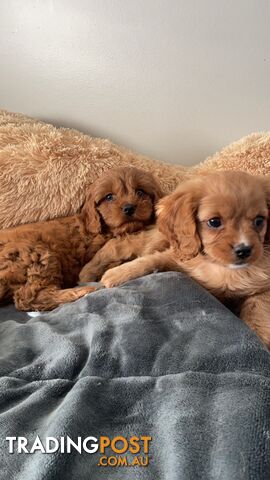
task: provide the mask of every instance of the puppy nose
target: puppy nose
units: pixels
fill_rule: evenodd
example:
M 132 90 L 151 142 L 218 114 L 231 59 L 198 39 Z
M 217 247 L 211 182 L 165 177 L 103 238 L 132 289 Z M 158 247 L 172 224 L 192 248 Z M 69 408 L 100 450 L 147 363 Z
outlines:
M 134 214 L 135 210 L 136 207 L 134 205 L 130 204 L 127 204 L 123 206 L 122 210 L 125 215 L 132 216 Z
M 251 254 L 252 250 L 252 247 L 243 243 L 240 244 L 235 246 L 234 248 L 234 252 L 237 258 L 240 259 L 244 259 L 248 258 Z

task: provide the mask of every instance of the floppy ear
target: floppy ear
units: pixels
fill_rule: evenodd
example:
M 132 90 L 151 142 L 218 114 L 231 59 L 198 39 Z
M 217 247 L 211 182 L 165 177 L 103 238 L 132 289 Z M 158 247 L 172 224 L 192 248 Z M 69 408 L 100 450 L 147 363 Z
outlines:
M 192 191 L 191 183 L 188 189 L 188 186 L 179 187 L 175 192 L 167 196 L 158 203 L 157 210 L 158 219 L 157 224 L 159 229 L 168 239 L 178 257 L 181 261 L 185 261 L 195 257 L 199 253 L 201 246 L 201 241 L 197 230 L 196 219 L 196 215 L 199 199 L 195 191 Z
M 81 210 L 81 218 L 85 225 L 87 232 L 95 234 L 101 233 L 102 227 L 101 222 L 101 218 L 97 210 L 95 202 L 94 192 L 94 188 L 95 187 L 91 186 L 87 193 L 85 202 Z

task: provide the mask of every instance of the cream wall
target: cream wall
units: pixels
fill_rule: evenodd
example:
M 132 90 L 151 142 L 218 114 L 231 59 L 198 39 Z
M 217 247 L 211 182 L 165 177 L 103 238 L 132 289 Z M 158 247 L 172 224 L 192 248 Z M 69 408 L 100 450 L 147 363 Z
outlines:
M 74 127 L 95 135 L 108 137 L 112 140 L 159 159 L 188 164 L 198 162 L 233 140 L 253 131 L 270 130 L 270 0 L 0 0 L 0 107 L 29 114 L 54 123 Z

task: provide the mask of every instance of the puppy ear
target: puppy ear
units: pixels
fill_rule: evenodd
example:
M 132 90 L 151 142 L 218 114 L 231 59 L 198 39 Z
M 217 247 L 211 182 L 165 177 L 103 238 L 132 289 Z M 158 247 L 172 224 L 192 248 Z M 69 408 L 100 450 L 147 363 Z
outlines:
M 86 199 L 81 210 L 81 216 L 82 220 L 84 223 L 87 231 L 90 233 L 96 234 L 101 233 L 102 228 L 100 215 L 99 214 L 97 210 L 95 202 L 94 187 L 92 186 L 89 190 L 86 196 Z
M 178 257 L 181 261 L 185 261 L 195 257 L 199 253 L 201 246 L 201 241 L 197 230 L 196 219 L 196 215 L 199 199 L 196 193 L 190 185 L 190 188 L 184 186 L 179 188 L 173 193 L 167 196 L 158 203 L 157 210 L 158 219 L 157 224 L 159 229 L 168 239 Z

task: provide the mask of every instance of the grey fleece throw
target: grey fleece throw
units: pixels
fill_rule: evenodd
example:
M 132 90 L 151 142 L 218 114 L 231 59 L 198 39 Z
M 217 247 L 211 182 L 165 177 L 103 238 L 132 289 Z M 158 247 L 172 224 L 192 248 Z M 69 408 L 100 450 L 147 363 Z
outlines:
M 33 319 L 10 306 L 0 309 L 0 480 L 117 480 L 122 479 L 159 480 L 257 480 L 270 479 L 270 355 L 252 331 L 239 319 L 196 283 L 182 274 L 169 272 L 150 275 L 126 284 L 120 288 L 102 290 Z M 49 448 L 56 447 L 62 436 L 63 446 L 52 453 L 46 451 L 46 441 L 50 436 Z M 70 453 L 66 452 L 68 438 L 77 444 L 77 449 L 69 443 Z M 112 465 L 120 460 L 128 464 Z M 104 448 L 100 450 L 101 440 Z

